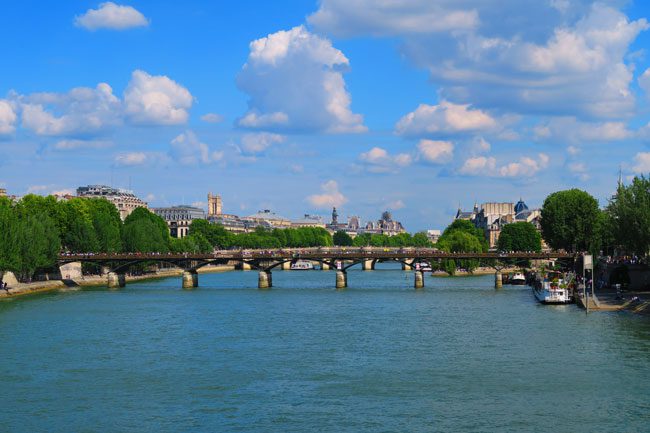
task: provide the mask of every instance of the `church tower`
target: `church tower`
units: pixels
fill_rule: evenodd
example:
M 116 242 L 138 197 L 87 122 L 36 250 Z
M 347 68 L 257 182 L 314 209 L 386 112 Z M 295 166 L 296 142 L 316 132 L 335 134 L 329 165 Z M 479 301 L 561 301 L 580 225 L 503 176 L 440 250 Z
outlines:
M 208 195 L 208 216 L 217 216 L 222 214 L 222 200 L 220 195 L 214 195 L 210 192 Z

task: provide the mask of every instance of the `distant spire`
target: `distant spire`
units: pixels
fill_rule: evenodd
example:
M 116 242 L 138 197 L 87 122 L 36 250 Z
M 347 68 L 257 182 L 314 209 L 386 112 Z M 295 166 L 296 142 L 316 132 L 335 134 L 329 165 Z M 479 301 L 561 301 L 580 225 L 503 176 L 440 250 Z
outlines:
M 619 166 L 619 170 L 618 183 L 618 187 L 621 188 L 622 186 L 622 169 L 620 164 Z

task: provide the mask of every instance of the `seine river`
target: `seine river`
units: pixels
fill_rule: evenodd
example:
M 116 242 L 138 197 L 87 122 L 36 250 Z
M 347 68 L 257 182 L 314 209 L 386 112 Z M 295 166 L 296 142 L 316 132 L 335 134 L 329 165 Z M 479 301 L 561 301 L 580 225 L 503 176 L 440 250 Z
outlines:
M 457 278 L 426 278 L 424 291 L 413 291 L 413 273 L 386 269 L 369 272 L 349 271 L 349 290 L 334 291 L 335 272 L 273 272 L 273 290 L 258 291 L 256 271 L 200 275 L 200 289 L 181 291 L 179 278 L 129 284 L 122 291 L 88 290 L 29 297 L 0 303 L 0 432 L 327 432 L 484 432 L 638 432 L 650 430 L 650 319 L 629 314 L 600 313 L 587 315 L 573 306 L 538 306 L 529 288 L 507 286 L 495 292 L 492 276 Z

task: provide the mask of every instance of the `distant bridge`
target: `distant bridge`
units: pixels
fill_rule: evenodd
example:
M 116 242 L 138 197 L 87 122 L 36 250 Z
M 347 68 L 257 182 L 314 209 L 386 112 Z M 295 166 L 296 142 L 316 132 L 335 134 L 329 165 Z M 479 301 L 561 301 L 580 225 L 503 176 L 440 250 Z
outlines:
M 171 264 L 183 270 L 182 287 L 188 289 L 198 287 L 198 269 L 208 265 L 238 264 L 241 269 L 247 270 L 254 269 L 259 271 L 258 288 L 263 289 L 272 287 L 272 270 L 277 268 L 287 270 L 297 261 L 319 262 L 323 270 L 336 269 L 336 288 L 341 289 L 347 287 L 347 269 L 361 263 L 363 270 L 373 270 L 377 262 L 395 261 L 400 262 L 404 270 L 415 270 L 415 288 L 422 288 L 424 284 L 424 274 L 420 267 L 420 263 L 450 259 L 456 260 L 469 259 L 478 259 L 495 269 L 495 286 L 501 287 L 501 271 L 507 259 L 534 260 L 575 259 L 578 255 L 562 252 L 526 252 L 450 253 L 431 248 L 336 247 L 310 248 L 257 249 L 245 250 L 218 250 L 210 254 L 170 253 L 69 254 L 61 254 L 58 259 L 59 265 L 75 262 L 92 263 L 106 268 L 108 272 L 108 286 L 113 288 L 125 286 L 125 272 L 132 266 L 151 262 Z

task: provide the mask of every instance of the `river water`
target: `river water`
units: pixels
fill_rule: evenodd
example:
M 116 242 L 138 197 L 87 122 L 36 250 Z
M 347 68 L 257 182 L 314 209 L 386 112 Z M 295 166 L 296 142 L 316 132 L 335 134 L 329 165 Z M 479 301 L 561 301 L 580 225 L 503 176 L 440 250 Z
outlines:
M 529 287 L 507 287 L 495 292 L 492 276 L 453 278 L 427 278 L 425 291 L 413 291 L 413 274 L 392 268 L 367 272 L 350 270 L 348 290 L 334 291 L 334 271 L 273 272 L 273 290 L 257 291 L 257 272 L 233 272 L 200 276 L 200 289 L 181 291 L 179 278 L 128 284 L 121 292 L 98 289 L 34 296 L 0 303 L 0 432 L 306 432 L 421 432 L 440 431 L 633 432 L 650 431 L 650 319 L 629 314 L 603 313 L 586 314 L 574 306 L 543 306 L 536 303 Z

